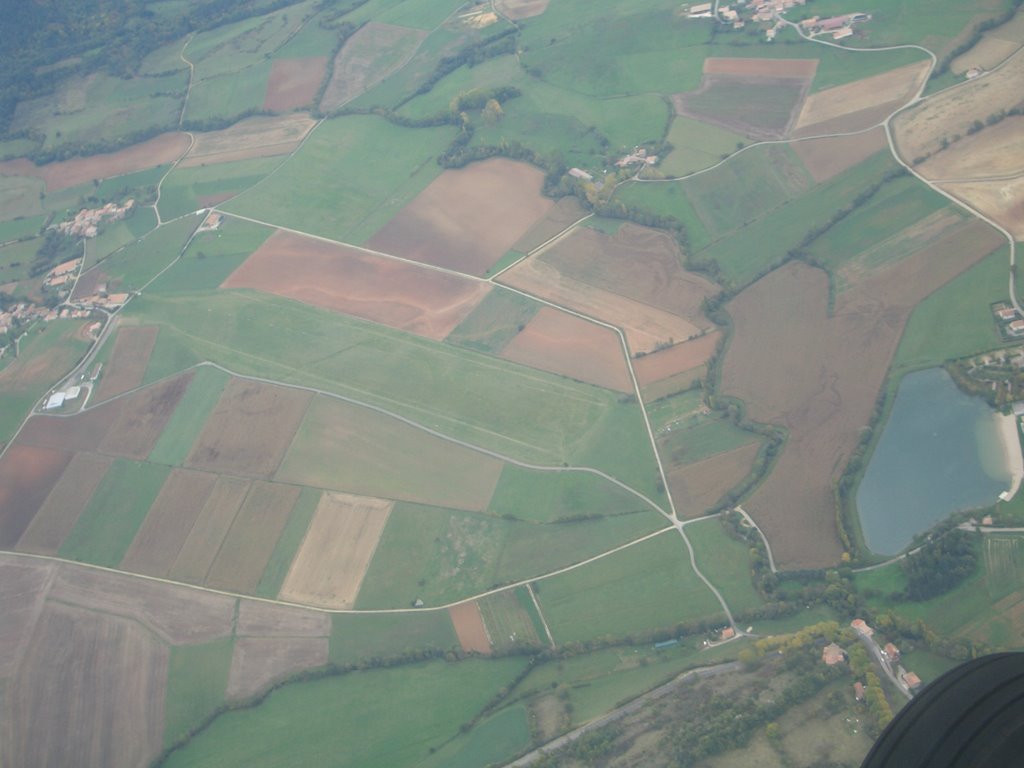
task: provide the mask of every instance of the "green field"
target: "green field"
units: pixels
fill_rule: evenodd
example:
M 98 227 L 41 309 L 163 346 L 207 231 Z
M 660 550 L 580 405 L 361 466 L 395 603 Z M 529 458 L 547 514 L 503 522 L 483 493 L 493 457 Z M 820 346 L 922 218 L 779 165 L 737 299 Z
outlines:
M 529 605 L 536 612 L 526 586 L 522 586 L 482 598 L 477 603 L 494 650 L 499 653 L 518 647 L 539 647 L 547 644 L 547 639 L 542 626 L 534 621 L 533 615 L 526 609 Z
M 476 768 L 480 766 L 499 765 L 525 750 L 530 743 L 530 729 L 527 711 L 523 705 L 513 705 L 486 719 L 468 733 L 447 744 L 421 765 L 448 768 Z
M 698 567 L 723 595 L 732 612 L 739 614 L 761 607 L 764 602 L 752 584 L 749 548 L 742 542 L 730 537 L 716 518 L 686 525 L 685 532 L 694 548 Z
M 448 651 L 459 646 L 448 612 L 444 610 L 397 614 L 334 614 L 329 649 L 330 661 L 337 665 L 357 664 L 372 659 L 387 659 L 421 651 Z
M 659 169 L 668 176 L 681 176 L 707 168 L 719 162 L 723 157 L 736 151 L 738 144 L 747 142 L 744 137 L 693 119 L 677 116 L 673 118 L 667 138 L 674 148 L 659 165 Z
M 209 207 L 212 201 L 227 195 L 236 195 L 250 188 L 269 174 L 283 162 L 282 157 L 271 157 L 235 161 L 210 165 L 176 168 L 170 173 L 162 186 L 159 207 L 163 218 L 167 220 Z
M 502 351 L 507 343 L 518 334 L 533 317 L 540 307 L 539 303 L 520 294 L 496 287 L 473 310 L 447 337 L 445 342 L 473 350 L 497 355 Z
M 171 646 L 168 667 L 168 681 L 165 700 L 164 746 L 170 746 L 185 738 L 224 702 L 234 643 L 234 638 L 229 637 L 197 645 Z
M 60 557 L 115 568 L 124 556 L 170 471 L 170 467 L 122 459 L 118 459 L 112 464 L 70 533 L 59 549 Z
M 459 725 L 472 719 L 488 701 L 527 664 L 519 658 L 493 660 L 469 660 L 453 664 L 438 662 L 355 673 L 288 685 L 275 691 L 256 707 L 226 713 L 182 749 L 172 754 L 164 765 L 200 768 L 204 766 L 260 768 L 304 764 L 387 768 L 419 762 L 458 733 Z M 339 707 L 338 702 L 358 702 L 358 706 Z
M 0 220 L 7 221 L 11 219 L 26 217 L 34 217 L 42 213 L 41 198 L 45 186 L 42 180 L 34 177 L 20 176 L 0 176 Z M 0 243 L 11 238 L 0 236 Z
M 782 136 L 793 112 L 803 94 L 800 82 L 773 84 L 728 81 L 722 82 L 716 81 L 710 87 L 687 96 L 686 101 L 687 112 L 697 118 L 750 128 L 753 136 Z
M 202 220 L 201 216 L 188 216 L 166 223 L 143 238 L 133 242 L 99 263 L 102 270 L 108 277 L 108 284 L 111 291 L 131 292 L 140 290 L 178 257 L 190 237 Z
M 487 511 L 491 514 L 539 523 L 582 518 L 614 515 L 650 508 L 642 500 L 602 478 L 589 473 L 570 472 L 546 472 L 526 469 L 506 463 Z
M 735 449 L 760 439 L 754 433 L 741 429 L 719 412 L 706 410 L 703 401 L 703 390 L 691 389 L 675 395 L 657 400 L 647 406 L 648 416 L 657 439 L 662 458 L 677 466 L 693 463 L 717 454 Z
M 698 578 L 690 566 L 685 546 L 678 535 L 670 532 L 566 573 L 535 583 L 534 588 L 555 640 L 559 644 L 608 636 L 620 637 L 672 627 L 683 621 L 721 616 L 721 608 L 714 596 Z
M 264 61 L 241 70 L 201 80 L 194 83 L 189 93 L 184 126 L 198 128 L 208 121 L 213 125 L 220 126 L 220 121 L 230 122 L 262 109 L 272 65 L 271 61 Z
M 94 239 L 85 241 L 86 257 L 84 261 L 85 268 L 89 267 L 123 247 L 143 237 L 157 227 L 156 213 L 151 208 L 147 207 L 135 210 L 128 219 L 119 221 L 104 227 L 103 231 Z
M 535 577 L 601 553 L 664 526 L 664 520 L 653 511 L 577 522 L 538 524 L 400 502 L 395 505 L 364 578 L 355 607 L 362 609 L 408 607 L 419 597 L 428 606 L 444 605 L 510 583 Z
M 45 214 L 41 214 L 37 216 L 23 217 L 14 219 L 0 223 L 0 242 L 6 242 L 23 238 L 33 237 L 39 234 L 41 229 L 47 218 Z
M 30 269 L 40 247 L 44 242 L 42 238 L 32 238 L 0 247 L 0 284 L 28 280 L 30 276 Z
M 170 164 L 165 164 L 144 170 L 103 179 L 94 189 L 94 195 L 100 200 L 105 200 L 121 199 L 133 196 L 143 195 L 148 200 L 152 199 L 149 195 L 155 198 L 155 190 L 160 180 L 170 168 Z M 137 198 L 135 203 L 141 202 Z
M 150 291 L 165 293 L 214 290 L 252 253 L 272 234 L 272 229 L 238 219 L 225 218 L 218 230 L 199 233 L 191 242 L 179 262 L 152 284 Z
M 290 565 L 304 538 L 322 495 L 319 489 L 303 488 L 277 541 L 274 549 L 254 593 L 257 597 L 276 598 L 287 575 Z
M 189 386 L 147 458 L 151 462 L 173 466 L 179 466 L 183 463 L 219 398 L 230 377 L 218 369 L 208 366 L 203 366 L 196 369 Z

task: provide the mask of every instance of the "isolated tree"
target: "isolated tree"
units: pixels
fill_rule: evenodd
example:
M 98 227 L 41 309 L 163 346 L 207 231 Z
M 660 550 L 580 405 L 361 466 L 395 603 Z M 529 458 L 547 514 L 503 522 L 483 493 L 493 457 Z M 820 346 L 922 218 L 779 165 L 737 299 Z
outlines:
M 495 99 L 491 98 L 486 103 L 481 112 L 481 117 L 485 125 L 490 126 L 496 125 L 500 121 L 503 116 L 503 110 L 499 102 Z

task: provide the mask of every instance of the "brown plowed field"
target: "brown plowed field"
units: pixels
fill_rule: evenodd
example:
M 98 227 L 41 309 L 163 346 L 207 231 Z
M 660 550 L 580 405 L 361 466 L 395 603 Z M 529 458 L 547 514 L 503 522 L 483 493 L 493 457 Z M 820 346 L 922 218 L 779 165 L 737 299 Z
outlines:
M 212 474 L 183 469 L 174 469 L 170 473 L 119 566 L 123 570 L 161 577 L 165 577 L 168 573 L 213 490 L 217 477 Z
M 883 126 L 879 126 L 866 132 L 853 135 L 814 139 L 796 142 L 791 145 L 816 182 L 820 183 L 828 180 L 887 147 L 887 142 Z
M 146 459 L 192 379 L 192 371 L 184 374 L 153 385 L 122 398 L 120 408 L 115 419 L 99 444 L 99 451 L 136 460 Z
M 1024 173 L 1024 116 L 1010 116 L 995 124 L 953 143 L 946 149 L 933 155 L 930 159 L 915 169 L 930 180 L 945 179 L 967 180 Z
M 537 222 L 513 245 L 512 249 L 525 254 L 541 245 L 564 230 L 588 213 L 574 196 L 560 198 L 547 214 Z
M 449 608 L 449 613 L 455 629 L 460 645 L 464 651 L 485 654 L 491 654 L 491 645 L 478 604 L 474 601 L 469 601 Z
M 73 454 L 63 451 L 26 445 L 19 442 L 11 446 L 0 460 L 0 548 L 12 549 L 20 538 L 69 463 Z
M 755 442 L 736 449 L 715 455 L 698 462 L 673 468 L 668 473 L 668 482 L 675 506 L 680 516 L 688 519 L 701 516 L 709 510 L 730 490 L 735 487 L 749 474 L 759 449 L 759 444 Z
M 633 361 L 634 372 L 641 386 L 646 386 L 705 364 L 713 355 L 720 336 L 719 332 L 715 331 L 690 341 L 675 345 L 669 348 L 646 355 Z
M 703 380 L 707 372 L 706 366 L 702 365 L 674 375 L 643 387 L 642 392 L 645 402 L 650 402 L 682 392 L 692 387 L 695 381 L 699 382 Z
M 598 386 L 622 392 L 633 392 L 633 387 L 618 335 L 614 331 L 545 305 L 503 349 L 500 356 L 508 360 L 555 373 Z
M 330 615 L 323 612 L 251 600 L 241 600 L 239 607 L 236 634 L 240 637 L 252 636 L 267 637 L 328 637 L 333 629 Z
M 102 154 L 36 166 L 28 160 L 20 159 L 0 163 L 0 175 L 36 176 L 43 179 L 48 193 L 90 182 L 96 179 L 106 179 L 174 162 L 189 148 L 189 137 L 183 133 L 166 133 L 112 153 Z
M 1015 179 L 1007 181 L 975 182 L 959 184 L 941 184 L 941 188 L 955 197 L 964 201 L 1008 230 L 1018 242 L 1024 239 L 1024 175 Z
M 814 79 L 819 59 L 781 59 L 759 58 L 732 58 L 710 57 L 704 60 L 703 73 L 715 75 L 730 75 L 753 78 L 763 77 L 768 78 L 794 78 L 804 80 Z
M 154 326 L 125 326 L 118 329 L 113 348 L 109 359 L 102 369 L 99 383 L 93 395 L 93 402 L 100 403 L 114 396 L 138 387 L 142 382 L 149 358 L 156 343 L 159 328 Z
M 240 700 L 259 694 L 273 684 L 301 671 L 325 665 L 328 661 L 328 637 L 241 637 L 235 643 L 228 680 L 226 695 L 227 700 Z
M 231 526 L 249 491 L 250 481 L 220 476 L 200 515 L 186 539 L 169 571 L 169 578 L 196 584 L 203 584 L 214 560 Z
M 258 481 L 253 483 L 251 490 L 232 524 L 210 569 L 206 583 L 210 587 L 249 594 L 255 590 L 300 492 L 299 487 Z
M 8 737 L 0 741 L 0 760 L 6 765 L 45 766 L 141 766 L 150 764 L 162 748 L 165 691 L 169 650 L 144 628 L 126 618 L 89 612 L 70 606 L 47 602 L 15 678 L 6 686 L 3 705 Z
M 808 125 L 792 132 L 792 136 L 798 138 L 814 136 L 824 136 L 835 133 L 842 133 L 850 131 L 860 131 L 879 125 L 902 105 L 903 101 L 893 101 L 857 111 L 822 122 Z
M 544 173 L 530 165 L 502 158 L 497 158 L 475 163 L 463 169 L 445 171 L 368 241 L 368 246 L 379 251 L 474 275 L 483 275 L 497 261 L 540 219 L 552 208 L 554 202 L 540 195 Z
M 326 72 L 328 56 L 316 56 L 292 59 L 274 59 L 270 73 L 263 106 L 265 110 L 283 112 L 311 106 Z
M 112 424 L 118 417 L 122 407 L 128 398 L 123 398 L 69 417 L 35 415 L 30 418 L 18 436 L 17 443 L 53 448 L 65 448 L 72 451 L 87 451 L 94 450 L 107 434 Z
M 419 44 L 427 35 L 426 31 L 377 22 L 369 22 L 347 40 L 334 59 L 331 77 L 320 103 L 321 112 L 329 113 L 367 90 L 406 64 L 415 52 Z
M 365 573 L 395 502 L 374 498 L 329 492 L 323 494 L 310 526 L 292 563 L 279 595 L 282 600 L 326 608 L 339 609 L 353 607 Z
M 546 9 L 550 0 L 495 0 L 494 5 L 495 10 L 512 20 L 519 20 L 533 17 L 542 14 Z
M 226 637 L 231 634 L 235 603 L 235 598 L 177 585 L 163 583 L 70 564 L 60 564 L 49 595 L 50 599 L 132 619 L 146 627 L 171 644 L 196 644 Z
M 61 544 L 73 528 L 96 488 L 105 475 L 111 463 L 111 459 L 97 454 L 80 452 L 74 454 L 69 463 L 43 504 L 18 542 L 17 550 L 39 554 L 56 555 Z
M 97 286 L 101 283 L 109 281 L 109 276 L 98 268 L 91 268 L 82 274 L 76 283 L 71 299 L 76 301 L 95 294 Z
M 195 133 L 195 141 L 187 156 L 177 167 L 186 167 L 220 163 L 249 158 L 274 156 L 288 153 L 295 149 L 316 123 L 309 115 L 303 113 L 278 116 L 259 116 L 245 119 L 223 130 Z
M 4 617 L 0 624 L 0 680 L 6 680 L 13 675 L 29 643 L 35 626 L 43 607 L 43 603 L 55 568 L 55 563 L 14 557 L 8 555 L 0 557 L 0 616 Z
M 187 466 L 216 472 L 258 477 L 268 477 L 277 469 L 300 423 L 311 398 L 310 392 L 234 378 L 227 385 L 186 461 Z
M 298 300 L 305 303 L 349 314 L 440 341 L 473 310 L 490 290 L 488 284 L 393 259 L 373 255 L 355 248 L 337 245 L 278 230 L 223 282 L 221 288 L 251 288 Z
M 811 84 L 811 78 L 722 75 L 704 74 L 696 91 L 673 94 L 671 100 L 676 114 L 689 117 L 739 133 L 753 139 L 777 139 L 787 135 L 795 122 Z

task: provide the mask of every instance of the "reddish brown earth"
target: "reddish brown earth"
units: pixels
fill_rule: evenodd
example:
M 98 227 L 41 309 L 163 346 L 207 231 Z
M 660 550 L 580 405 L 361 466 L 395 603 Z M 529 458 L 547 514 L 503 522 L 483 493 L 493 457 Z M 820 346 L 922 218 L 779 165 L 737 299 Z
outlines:
M 121 398 L 121 405 L 113 422 L 98 446 L 100 452 L 137 460 L 144 460 L 149 454 L 188 387 L 193 375 L 189 372 L 160 382 Z
M 755 442 L 727 452 L 718 454 L 698 462 L 669 469 L 668 480 L 674 504 L 681 517 L 692 518 L 704 515 L 729 491 L 737 486 L 750 472 L 760 446 Z
M 0 459 L 0 548 L 13 549 L 20 538 L 71 460 L 72 454 L 64 451 L 25 445 L 16 441 Z
M 289 111 L 311 105 L 326 71 L 327 56 L 317 56 L 292 59 L 275 59 L 269 76 L 263 108 L 270 111 Z
M 820 183 L 828 180 L 887 147 L 884 129 L 880 126 L 869 131 L 849 136 L 839 136 L 795 142 L 791 145 L 816 182 Z
M 464 651 L 485 654 L 491 654 L 491 645 L 478 604 L 474 600 L 448 608 L 460 645 Z
M 759 58 L 731 58 L 709 57 L 704 60 L 703 73 L 715 75 L 731 75 L 745 77 L 789 78 L 810 79 L 814 77 L 819 59 L 781 59 Z
M 706 363 L 714 354 L 720 336 L 720 332 L 716 331 L 700 337 L 633 360 L 634 371 L 641 386 L 646 386 L 682 372 L 693 369 Z
M 93 402 L 100 403 L 117 395 L 139 386 L 142 382 L 147 365 L 158 336 L 159 328 L 154 326 L 125 326 L 118 329 L 112 352 L 109 359 L 102 369 L 99 383 L 93 396 Z

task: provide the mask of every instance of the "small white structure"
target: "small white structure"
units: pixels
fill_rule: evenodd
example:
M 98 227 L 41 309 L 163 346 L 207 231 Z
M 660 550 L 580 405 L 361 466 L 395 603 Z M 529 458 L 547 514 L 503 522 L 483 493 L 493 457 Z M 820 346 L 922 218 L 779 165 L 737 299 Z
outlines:
M 64 404 L 65 398 L 65 392 L 56 392 L 51 395 L 47 401 L 44 407 L 45 410 L 50 410 L 58 408 Z

